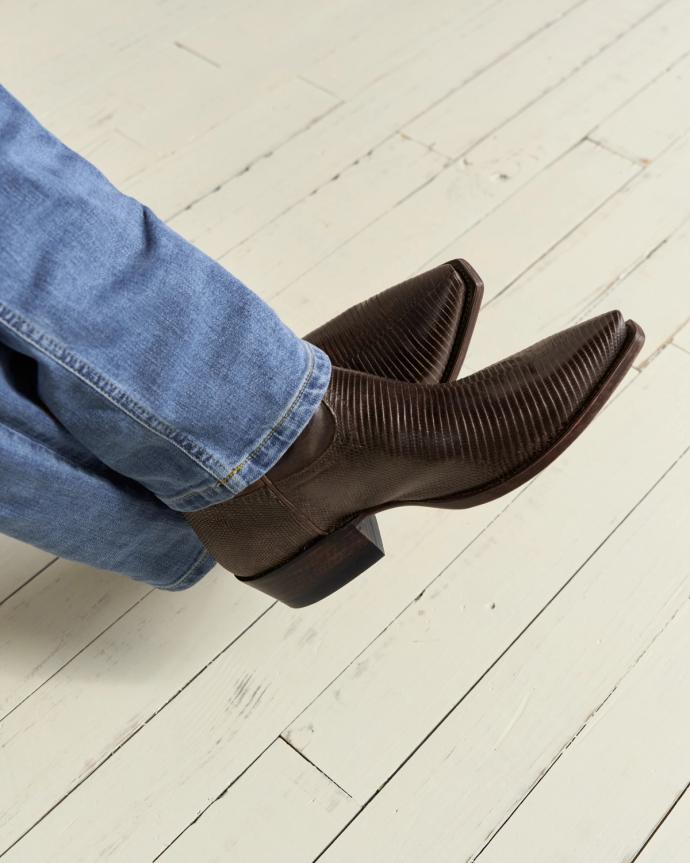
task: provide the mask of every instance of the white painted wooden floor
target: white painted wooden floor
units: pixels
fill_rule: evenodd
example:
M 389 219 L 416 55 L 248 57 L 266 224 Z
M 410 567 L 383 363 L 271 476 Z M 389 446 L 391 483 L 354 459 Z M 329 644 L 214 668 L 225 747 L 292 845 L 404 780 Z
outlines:
M 442 863 L 687 863 L 690 859 L 690 154 L 690 2 L 684 0 L 275 0 L 0 0 L 0 74 L 3 82 L 61 137 L 268 299 L 297 331 L 305 332 L 345 307 L 417 271 L 458 255 L 472 261 L 488 285 L 467 367 L 476 369 L 580 318 L 617 306 L 644 326 L 648 339 L 635 371 L 592 428 L 553 466 L 516 494 L 468 512 L 398 511 L 381 516 L 388 556 L 375 569 L 320 605 L 296 613 L 241 585 L 219 568 L 188 593 L 168 594 L 0 538 L 0 854 L 7 863 L 122 861 Z

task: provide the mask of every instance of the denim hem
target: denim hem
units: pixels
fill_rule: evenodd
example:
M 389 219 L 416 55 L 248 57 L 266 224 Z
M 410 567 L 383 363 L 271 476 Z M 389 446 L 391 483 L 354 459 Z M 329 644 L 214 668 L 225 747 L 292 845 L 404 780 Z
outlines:
M 16 336 L 72 374 L 125 414 L 145 428 L 179 450 L 208 474 L 217 479 L 227 474 L 228 468 L 200 444 L 172 427 L 127 393 L 124 388 L 109 378 L 59 341 L 43 331 L 31 321 L 0 301 L 0 323 Z
M 174 498 L 160 498 L 170 508 L 180 511 L 195 511 L 231 499 L 270 470 L 300 434 L 314 414 L 330 382 L 331 364 L 327 355 L 315 346 L 303 341 L 308 360 L 306 372 L 297 393 L 279 419 L 253 450 L 234 468 L 214 483 L 201 489 L 195 489 Z
M 0 323 L 16 336 L 72 374 L 136 422 L 180 451 L 203 470 L 207 476 L 202 486 L 190 489 L 172 498 L 159 497 L 163 504 L 176 511 L 194 511 L 233 497 L 267 472 L 290 446 L 311 418 L 323 396 L 330 380 L 331 364 L 326 354 L 307 342 L 297 339 L 307 358 L 305 374 L 296 395 L 268 433 L 234 468 L 230 468 L 197 442 L 172 427 L 131 396 L 119 385 L 15 310 L 0 301 Z
M 174 591 L 180 591 L 185 590 L 195 585 L 213 569 L 217 564 L 214 558 L 203 547 L 202 550 L 195 558 L 191 566 L 186 570 L 184 574 L 168 584 L 155 583 L 153 586 L 163 590 Z

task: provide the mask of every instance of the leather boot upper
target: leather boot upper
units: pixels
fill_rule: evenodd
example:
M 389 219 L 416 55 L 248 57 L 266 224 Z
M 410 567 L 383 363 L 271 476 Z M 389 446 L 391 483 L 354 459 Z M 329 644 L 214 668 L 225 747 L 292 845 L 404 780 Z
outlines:
M 240 576 L 251 576 L 282 563 L 310 543 L 362 513 L 408 503 L 453 506 L 453 500 L 502 482 L 536 459 L 568 429 L 606 375 L 626 340 L 626 325 L 620 313 L 612 312 L 569 328 L 471 376 L 453 383 L 429 385 L 390 380 L 335 367 L 323 403 L 333 418 L 330 437 L 316 458 L 285 472 L 271 472 L 253 488 L 234 499 L 187 515 L 202 541 L 218 561 Z
M 456 264 L 448 262 L 413 277 L 354 306 L 307 335 L 305 339 L 323 350 L 329 357 L 333 365 L 395 380 L 432 383 L 449 380 L 456 370 L 453 353 L 460 347 L 456 343 L 456 335 L 468 310 L 468 289 Z

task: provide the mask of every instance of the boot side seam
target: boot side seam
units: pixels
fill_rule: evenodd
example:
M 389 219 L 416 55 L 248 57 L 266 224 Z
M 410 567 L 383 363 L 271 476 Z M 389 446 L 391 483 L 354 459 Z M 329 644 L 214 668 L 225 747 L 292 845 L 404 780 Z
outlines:
M 261 478 L 261 483 L 266 487 L 267 491 L 279 501 L 289 512 L 292 517 L 304 528 L 310 531 L 316 531 L 318 535 L 325 536 L 328 532 L 319 527 L 315 524 L 290 501 L 266 476 Z

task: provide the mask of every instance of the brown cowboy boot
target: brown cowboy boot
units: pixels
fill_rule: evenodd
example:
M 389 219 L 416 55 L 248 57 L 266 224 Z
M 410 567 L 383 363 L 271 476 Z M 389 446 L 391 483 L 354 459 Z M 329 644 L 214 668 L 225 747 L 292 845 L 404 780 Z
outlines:
M 307 335 L 305 339 L 323 350 L 330 358 L 333 365 L 391 379 L 428 383 L 447 382 L 457 377 L 469 346 L 483 295 L 483 282 L 469 263 L 461 259 L 454 259 L 396 285 L 352 307 Z M 371 516 L 369 527 L 378 532 L 375 516 Z
M 353 307 L 307 335 L 305 339 L 323 350 L 330 358 L 333 365 L 391 379 L 428 383 L 447 382 L 456 378 L 463 362 L 476 321 L 483 292 L 483 284 L 478 275 L 465 260 L 455 259 L 409 279 Z
M 430 385 L 394 381 L 335 367 L 321 406 L 297 441 L 269 473 L 234 499 L 185 515 L 210 553 L 242 580 L 296 608 L 326 596 L 369 567 L 383 554 L 377 530 L 370 517 L 375 512 L 407 504 L 462 508 L 489 501 L 527 481 L 559 455 L 598 413 L 632 364 L 645 338 L 637 325 L 613 311 L 560 332 L 507 359 L 458 382 Z

